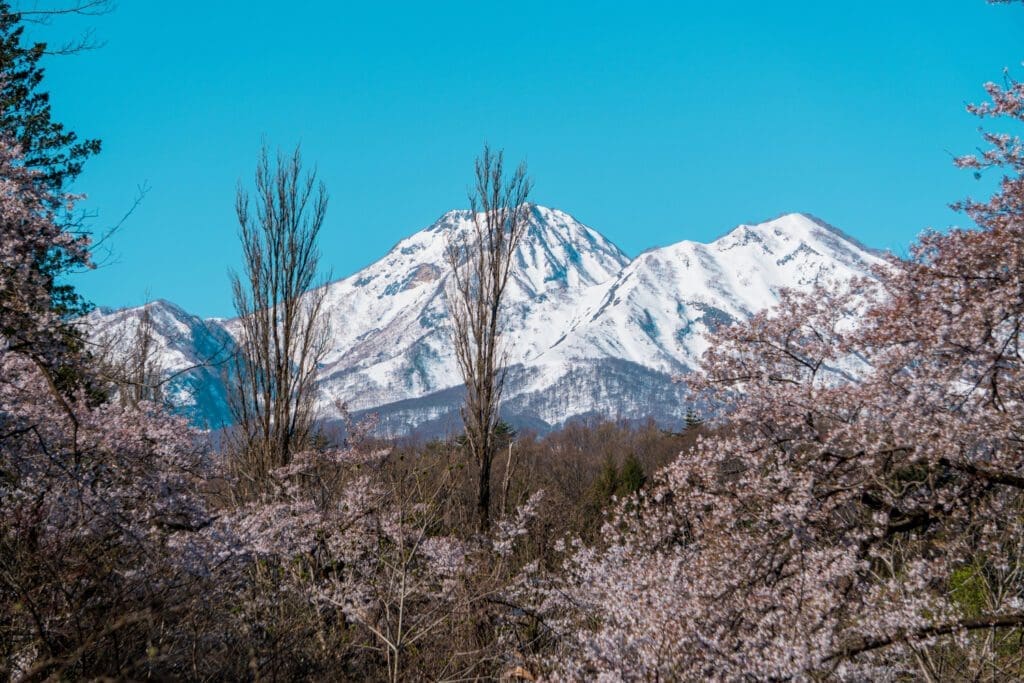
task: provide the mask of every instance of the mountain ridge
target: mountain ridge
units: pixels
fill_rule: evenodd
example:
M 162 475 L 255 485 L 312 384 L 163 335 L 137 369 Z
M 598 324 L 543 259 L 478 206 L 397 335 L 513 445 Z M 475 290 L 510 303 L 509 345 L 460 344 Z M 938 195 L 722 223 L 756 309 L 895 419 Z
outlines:
M 740 224 L 709 243 L 686 240 L 647 250 L 632 259 L 599 232 L 560 210 L 531 204 L 528 229 L 518 247 L 505 303 L 504 331 L 510 369 L 503 406 L 507 419 L 536 427 L 555 427 L 574 417 L 599 414 L 628 419 L 651 417 L 671 424 L 685 414 L 685 388 L 670 379 L 698 368 L 708 332 L 773 305 L 783 287 L 807 288 L 822 278 L 841 280 L 869 274 L 884 256 L 811 214 L 789 213 L 758 224 Z M 337 402 L 346 402 L 354 412 L 381 411 L 383 429 L 392 434 L 414 431 L 429 423 L 455 429 L 461 384 L 447 331 L 445 233 L 472 229 L 469 210 L 449 210 L 430 225 L 398 241 L 385 255 L 362 269 L 325 285 L 325 310 L 330 314 L 330 349 L 318 372 L 318 407 L 326 419 L 338 419 Z M 94 312 L 87 320 L 95 336 L 105 331 L 128 339 L 136 309 Z M 196 336 L 161 331 L 161 343 L 169 347 L 166 357 L 180 366 Z M 238 334 L 236 320 L 210 319 L 203 322 L 217 339 Z M 191 315 L 167 300 L 160 303 L 177 315 Z M 213 381 L 208 373 L 192 383 Z

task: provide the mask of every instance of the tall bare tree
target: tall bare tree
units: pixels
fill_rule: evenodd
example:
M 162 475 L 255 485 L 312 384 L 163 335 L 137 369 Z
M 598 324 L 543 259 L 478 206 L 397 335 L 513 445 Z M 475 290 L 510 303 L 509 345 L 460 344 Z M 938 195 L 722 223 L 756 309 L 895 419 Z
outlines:
M 234 362 L 230 405 L 236 425 L 236 450 L 240 474 L 256 485 L 269 470 L 289 463 L 293 454 L 308 445 L 313 425 L 314 381 L 316 368 L 327 348 L 328 323 L 322 287 L 314 288 L 320 256 L 317 243 L 329 200 L 324 185 L 316 180 L 316 171 L 303 172 L 300 150 L 288 156 L 278 152 L 275 164 L 264 147 L 255 174 L 256 195 L 253 203 L 243 187 L 238 188 L 236 208 L 244 260 L 243 273 L 231 273 L 234 302 L 240 323 L 239 351 Z
M 523 163 L 506 179 L 502 152 L 493 153 L 486 145 L 475 163 L 475 186 L 470 195 L 472 229 L 464 232 L 453 231 L 449 238 L 446 253 L 451 275 L 448 303 L 451 317 L 453 346 L 466 389 L 466 396 L 462 412 L 467 446 L 478 468 L 479 477 L 477 503 L 480 529 L 487 530 L 490 524 L 490 491 L 491 467 L 496 448 L 495 428 L 499 419 L 499 406 L 507 368 L 507 353 L 501 342 L 503 300 L 517 247 L 529 223 L 528 195 L 532 186 Z

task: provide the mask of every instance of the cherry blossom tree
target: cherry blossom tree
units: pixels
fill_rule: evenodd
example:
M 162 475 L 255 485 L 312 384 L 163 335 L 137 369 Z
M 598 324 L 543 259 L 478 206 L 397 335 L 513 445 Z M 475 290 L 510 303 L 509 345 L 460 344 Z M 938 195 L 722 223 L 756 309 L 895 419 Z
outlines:
M 391 449 L 381 449 L 366 438 L 374 423 L 349 424 L 347 446 L 297 453 L 290 464 L 271 470 L 272 484 L 243 505 L 226 509 L 199 533 L 179 538 L 178 553 L 211 573 L 219 610 L 218 629 L 233 634 L 235 652 L 252 652 L 250 669 L 230 675 L 305 677 L 379 677 L 398 682 L 412 677 L 461 678 L 491 674 L 502 666 L 501 654 L 506 639 L 495 637 L 473 647 L 469 646 L 482 621 L 501 630 L 516 627 L 499 618 L 509 610 L 497 600 L 513 568 L 510 558 L 536 512 L 537 497 L 497 524 L 491 536 L 465 539 L 448 532 L 442 520 L 443 504 L 452 484 L 449 476 L 436 477 L 417 464 L 407 467 L 390 461 Z
M 55 221 L 56 202 L 23 161 L 19 148 L 8 138 L 0 138 L 0 455 L 0 637 L 0 671 L 13 678 L 135 671 L 146 647 L 175 647 L 156 638 L 157 623 L 168 618 L 161 604 L 175 596 L 180 599 L 188 577 L 176 571 L 169 541 L 176 534 L 192 532 L 208 523 L 208 515 L 194 484 L 203 464 L 203 449 L 186 425 L 143 400 L 132 410 L 101 402 L 81 391 L 62 391 L 55 377 L 55 359 L 65 358 L 64 322 L 52 306 L 45 255 L 55 248 L 88 262 L 88 240 L 70 234 Z
M 562 574 L 524 575 L 520 597 L 534 601 L 562 646 L 545 664 L 555 678 L 654 679 L 1015 679 L 1024 675 L 1024 657 L 1018 643 L 1024 630 L 1022 493 L 1024 489 L 1024 359 L 1021 348 L 1024 302 L 1024 144 L 1014 134 L 986 133 L 987 150 L 956 161 L 964 169 L 1004 171 L 999 190 L 990 200 L 959 203 L 978 228 L 925 233 L 906 262 L 893 259 L 871 279 L 805 294 L 786 293 L 779 308 L 717 333 L 695 386 L 725 410 L 722 420 L 659 475 L 659 483 L 611 517 L 597 546 L 568 545 Z M 982 117 L 1024 122 L 1024 86 L 1008 77 L 1003 85 L 986 85 L 990 100 L 969 110 Z

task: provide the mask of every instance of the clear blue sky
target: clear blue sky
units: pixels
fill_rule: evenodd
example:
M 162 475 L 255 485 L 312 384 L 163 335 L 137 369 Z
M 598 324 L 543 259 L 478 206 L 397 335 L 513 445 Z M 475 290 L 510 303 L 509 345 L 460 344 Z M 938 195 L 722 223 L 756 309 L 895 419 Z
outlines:
M 981 0 L 867 0 L 860 2 L 465 2 L 402 3 L 121 0 L 114 14 L 87 20 L 106 47 L 87 54 L 49 60 L 47 81 L 58 118 L 79 132 L 104 139 L 104 153 L 90 162 L 78 185 L 101 226 L 117 221 L 143 182 L 152 189 L 113 242 L 114 258 L 74 282 L 96 304 L 118 306 L 166 297 L 201 315 L 231 315 L 227 269 L 239 260 L 232 204 L 237 180 L 249 181 L 262 137 L 283 148 L 301 142 L 307 161 L 316 163 L 332 197 L 322 244 L 325 264 L 342 277 L 375 260 L 400 239 L 452 208 L 465 206 L 473 159 L 485 140 L 528 164 L 536 185 L 534 201 L 566 210 L 604 234 L 630 254 L 683 239 L 709 240 L 737 223 L 763 220 L 788 211 L 813 212 L 873 246 L 903 251 L 921 229 L 958 221 L 945 205 L 984 186 L 950 165 L 951 155 L 976 148 L 978 123 L 963 111 L 964 102 L 982 98 L 981 84 L 1024 60 L 1024 8 L 989 6 Z M 63 21 L 39 33 L 66 37 L 80 25 Z

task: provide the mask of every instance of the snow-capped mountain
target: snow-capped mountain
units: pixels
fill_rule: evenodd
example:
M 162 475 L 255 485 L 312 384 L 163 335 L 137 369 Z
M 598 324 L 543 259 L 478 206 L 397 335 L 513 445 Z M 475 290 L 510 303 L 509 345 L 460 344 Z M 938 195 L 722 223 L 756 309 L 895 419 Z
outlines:
M 823 222 L 805 214 L 789 214 L 758 225 L 742 225 L 709 244 L 686 241 L 648 251 L 631 260 L 607 239 L 562 211 L 533 206 L 529 230 L 520 243 L 506 301 L 505 337 L 510 365 L 502 411 L 509 420 L 543 429 L 586 414 L 676 421 L 686 412 L 685 389 L 670 378 L 698 367 L 709 330 L 775 304 L 783 287 L 808 287 L 818 279 L 837 281 L 868 273 L 881 256 Z M 456 431 L 461 390 L 447 325 L 445 247 L 451 234 L 471 228 L 471 213 L 452 210 L 430 226 L 397 243 L 382 259 L 349 277 L 326 285 L 326 308 L 330 316 L 331 348 L 319 371 L 320 408 L 326 419 L 337 417 L 337 405 L 346 401 L 352 410 L 379 412 L 385 433 Z M 168 374 L 198 365 L 217 346 L 227 348 L 238 326 L 231 321 L 201 321 L 166 302 L 154 302 L 151 315 L 164 349 L 161 361 Z M 178 394 L 185 409 L 218 425 L 225 415 L 220 373 L 202 367 L 185 372 Z M 93 313 L 89 320 L 96 331 L 115 330 L 120 338 L 129 339 L 140 309 Z
M 321 372 L 322 393 L 325 404 L 342 397 L 356 410 L 419 397 L 460 384 L 447 324 L 445 247 L 453 232 L 471 230 L 471 215 L 465 211 L 451 211 L 429 227 L 399 242 L 384 258 L 350 277 L 328 285 L 326 308 L 330 314 L 332 347 Z M 558 339 L 583 293 L 613 278 L 629 261 L 626 255 L 601 235 L 562 212 L 535 206 L 531 212 L 529 229 L 521 241 L 516 256 L 516 267 L 506 292 L 505 323 L 510 365 L 525 363 L 543 353 Z

